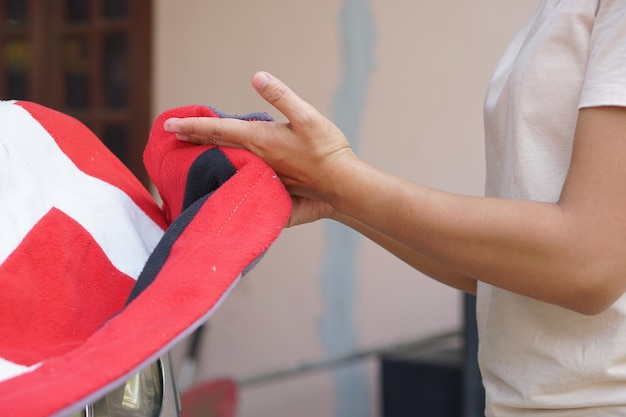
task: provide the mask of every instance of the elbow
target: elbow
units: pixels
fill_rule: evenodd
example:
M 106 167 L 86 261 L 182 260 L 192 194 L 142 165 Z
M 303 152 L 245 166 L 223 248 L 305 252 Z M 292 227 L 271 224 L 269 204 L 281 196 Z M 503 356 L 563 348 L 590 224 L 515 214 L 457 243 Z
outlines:
M 597 299 L 587 299 L 577 303 L 571 309 L 579 313 L 584 315 L 591 316 L 599 315 L 606 311 L 615 301 L 608 301 L 604 299 Z
M 567 307 L 579 313 L 590 316 L 598 315 L 603 313 L 612 306 L 615 302 L 621 298 L 624 293 L 623 285 L 620 285 L 624 278 L 618 276 L 614 273 L 609 273 L 580 276 L 575 279 L 574 290 L 570 295 Z M 589 278 L 591 276 L 596 278 Z

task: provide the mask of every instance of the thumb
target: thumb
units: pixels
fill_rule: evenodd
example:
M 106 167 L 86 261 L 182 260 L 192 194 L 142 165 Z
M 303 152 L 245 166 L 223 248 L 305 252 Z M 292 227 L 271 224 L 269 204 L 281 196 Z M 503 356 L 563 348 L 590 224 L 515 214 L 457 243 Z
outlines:
M 263 70 L 254 74 L 252 80 L 252 84 L 256 91 L 269 103 L 281 113 L 293 124 L 298 124 L 309 119 L 316 111 L 311 105 L 303 100 L 297 95 L 285 84 L 277 78 Z
M 264 71 L 260 71 L 255 73 L 252 79 L 252 84 L 255 89 L 258 93 L 262 95 L 265 88 L 274 78 L 272 75 Z

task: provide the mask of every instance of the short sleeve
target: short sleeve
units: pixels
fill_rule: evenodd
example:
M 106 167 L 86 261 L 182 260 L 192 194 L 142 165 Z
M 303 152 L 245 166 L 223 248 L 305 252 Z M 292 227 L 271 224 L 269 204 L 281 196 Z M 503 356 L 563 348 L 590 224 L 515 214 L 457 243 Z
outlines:
M 579 108 L 611 105 L 620 106 L 626 106 L 626 0 L 600 0 L 590 40 L 588 65 L 579 106 Z

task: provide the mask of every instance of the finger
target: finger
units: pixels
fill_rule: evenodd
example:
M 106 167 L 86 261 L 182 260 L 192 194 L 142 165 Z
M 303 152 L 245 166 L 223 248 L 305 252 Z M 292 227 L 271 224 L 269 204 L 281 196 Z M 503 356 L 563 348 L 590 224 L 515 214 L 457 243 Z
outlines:
M 204 136 L 195 134 L 191 134 L 177 133 L 176 138 L 181 141 L 188 142 L 195 144 L 203 145 L 210 144 L 218 146 L 230 147 L 246 149 L 244 148 L 246 147 L 238 143 L 232 142 L 225 140 L 216 140 L 210 139 Z
M 284 83 L 267 72 L 262 71 L 255 73 L 252 79 L 252 84 L 256 91 L 269 103 L 273 106 L 289 120 L 293 124 L 301 124 L 305 123 L 317 114 L 316 109 L 307 102 L 302 99 Z
M 177 139 L 199 144 L 207 144 L 242 147 L 246 148 L 246 139 L 253 134 L 257 123 L 252 123 L 238 119 L 207 117 L 190 117 L 188 118 L 171 118 L 166 120 L 163 126 L 166 131 L 176 133 Z

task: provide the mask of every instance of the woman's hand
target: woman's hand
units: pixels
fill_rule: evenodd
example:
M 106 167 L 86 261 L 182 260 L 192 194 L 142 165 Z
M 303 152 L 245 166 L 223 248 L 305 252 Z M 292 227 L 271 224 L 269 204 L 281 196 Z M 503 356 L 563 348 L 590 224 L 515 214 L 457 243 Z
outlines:
M 309 104 L 300 98 L 282 82 L 265 72 L 258 72 L 253 76 L 252 83 L 257 92 L 287 118 L 288 123 L 268 122 L 250 122 L 233 119 L 192 117 L 181 119 L 168 119 L 163 126 L 167 131 L 176 132 L 179 139 L 201 144 L 210 144 L 246 148 L 261 158 L 275 170 L 291 194 L 296 197 L 296 209 L 305 208 L 301 216 L 297 213 L 298 218 L 310 221 L 315 220 L 315 213 L 325 216 L 333 210 L 328 205 L 300 199 L 300 197 L 330 203 L 328 197 L 333 191 L 335 174 L 340 170 L 350 169 L 350 165 L 358 160 L 350 148 L 349 144 L 343 133 L 330 121 Z M 294 219 L 298 223 L 306 222 Z
M 292 200 L 293 206 L 292 213 L 288 222 L 287 227 L 290 227 L 312 222 L 324 218 L 330 218 L 333 214 L 335 212 L 332 206 L 322 201 L 299 196 L 292 196 Z

